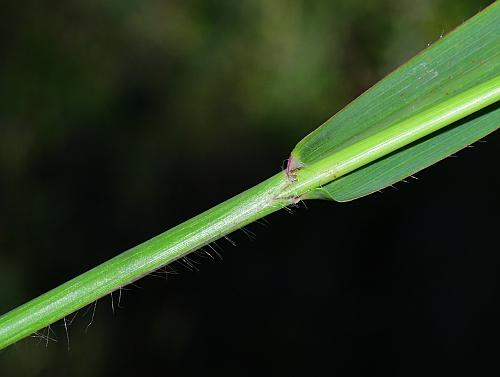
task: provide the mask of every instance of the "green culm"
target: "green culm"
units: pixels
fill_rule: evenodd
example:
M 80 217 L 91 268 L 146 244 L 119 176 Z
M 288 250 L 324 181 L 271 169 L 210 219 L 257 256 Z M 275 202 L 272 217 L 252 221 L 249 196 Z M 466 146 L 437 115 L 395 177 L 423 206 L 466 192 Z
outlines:
M 273 212 L 303 200 L 318 199 L 349 201 L 382 189 L 431 165 L 464 148 L 499 128 L 500 122 L 500 4 L 494 3 L 402 66 L 370 89 L 297 144 L 290 156 L 286 169 L 265 181 L 209 210 L 115 257 L 85 273 L 7 313 L 0 317 L 0 350 L 143 276 Z

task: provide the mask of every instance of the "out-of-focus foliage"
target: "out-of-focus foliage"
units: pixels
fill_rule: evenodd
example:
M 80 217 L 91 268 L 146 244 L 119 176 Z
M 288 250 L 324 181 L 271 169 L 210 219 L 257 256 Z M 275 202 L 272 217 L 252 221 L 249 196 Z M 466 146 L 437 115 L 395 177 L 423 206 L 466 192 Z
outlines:
M 394 68 L 491 2 L 479 0 L 295 1 L 291 0 L 63 1 L 20 1 L 2 3 L 0 22 L 0 313 L 5 311 L 239 191 L 274 173 L 297 141 Z M 88 316 L 71 331 L 73 350 L 67 354 L 60 326 L 55 328 L 60 341 L 45 348 L 27 340 L 0 355 L 0 376 L 124 375 L 135 372 L 120 357 L 125 351 L 116 344 L 145 342 L 147 350 L 171 356 L 166 369 L 196 373 L 195 364 L 175 364 L 174 360 L 201 356 L 185 355 L 204 344 L 196 335 L 203 321 L 200 314 L 214 307 L 193 294 L 198 285 L 217 281 L 213 273 L 199 281 L 186 279 L 142 290 L 125 310 L 143 320 L 127 334 L 117 334 L 110 324 L 120 320 L 103 314 L 86 335 L 84 331 Z M 168 304 L 158 310 L 157 303 L 165 299 L 165 289 L 169 289 Z M 204 181 L 203 198 L 198 194 L 196 184 Z M 60 250 L 58 243 L 73 244 L 72 250 Z M 164 328 L 167 315 L 176 326 Z M 132 345 L 137 358 L 147 357 Z M 224 271 L 232 271 L 231 262 L 225 261 Z M 234 288 L 234 298 L 241 292 Z M 157 295 L 153 301 L 147 295 Z

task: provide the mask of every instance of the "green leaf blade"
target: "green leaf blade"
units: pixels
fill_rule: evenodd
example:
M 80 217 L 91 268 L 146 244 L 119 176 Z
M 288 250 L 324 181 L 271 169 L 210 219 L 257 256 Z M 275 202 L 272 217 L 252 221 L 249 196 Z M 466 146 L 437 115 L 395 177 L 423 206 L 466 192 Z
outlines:
M 299 143 L 292 152 L 293 168 L 309 166 L 368 137 L 378 133 L 436 105 L 499 76 L 500 68 L 500 5 L 494 4 L 464 24 L 446 37 L 409 61 L 359 97 Z M 424 139 L 397 151 L 313 191 L 308 197 L 341 201 L 351 200 L 380 190 L 454 153 L 499 128 L 500 114 L 496 105 L 492 105 L 483 111 L 468 117 Z
M 467 118 L 450 127 L 438 132 L 434 135 L 403 148 L 395 153 L 388 156 L 338 179 L 321 188 L 314 190 L 310 195 L 310 199 L 328 199 L 343 202 L 353 200 L 373 193 L 400 181 L 422 170 L 468 146 L 473 141 L 481 139 L 497 129 L 500 122 L 500 107 L 497 103 L 492 109 L 486 109 Z

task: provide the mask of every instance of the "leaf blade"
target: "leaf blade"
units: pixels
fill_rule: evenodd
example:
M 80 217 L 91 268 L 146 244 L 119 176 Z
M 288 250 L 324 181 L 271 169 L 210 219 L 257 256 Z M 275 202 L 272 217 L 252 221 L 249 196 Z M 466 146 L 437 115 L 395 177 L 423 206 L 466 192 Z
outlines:
M 431 47 L 409 61 L 359 97 L 344 109 L 299 142 L 292 152 L 293 167 L 308 166 L 361 140 L 384 130 L 455 95 L 465 92 L 473 87 L 498 76 L 500 72 L 500 6 L 495 3 Z M 397 151 L 313 191 L 308 197 L 343 201 L 352 200 L 384 188 L 454 153 L 497 129 L 500 124 L 500 113 L 494 105 L 475 116 L 469 117 L 421 141 Z

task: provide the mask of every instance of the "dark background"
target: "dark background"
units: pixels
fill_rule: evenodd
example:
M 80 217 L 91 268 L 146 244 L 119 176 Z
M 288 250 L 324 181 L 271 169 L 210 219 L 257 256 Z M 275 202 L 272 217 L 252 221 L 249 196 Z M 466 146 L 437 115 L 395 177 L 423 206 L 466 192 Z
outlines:
M 278 172 L 296 142 L 383 76 L 491 2 L 458 0 L 320 1 L 250 0 L 248 1 L 11 1 L 0 6 L 0 314 Z M 420 179 L 350 203 L 311 202 L 291 215 L 283 211 L 267 217 L 267 224 L 248 227 L 256 236 L 252 242 L 241 230 L 232 236 L 238 247 L 219 241 L 224 261 L 201 259 L 197 273 L 175 264 L 176 275 L 169 275 L 167 281 L 148 276 L 123 293 L 122 308 L 112 313 L 110 298 L 99 300 L 93 324 L 85 331 L 92 315 L 81 310 L 69 329 L 70 352 L 61 321 L 52 326 L 57 343 L 29 338 L 0 353 L 0 376 L 129 376 L 152 375 L 190 376 L 211 375 L 253 376 L 272 373 L 282 375 L 420 376 L 424 375 L 499 376 L 498 246 L 499 177 L 498 168 L 499 133 L 417 175 Z

